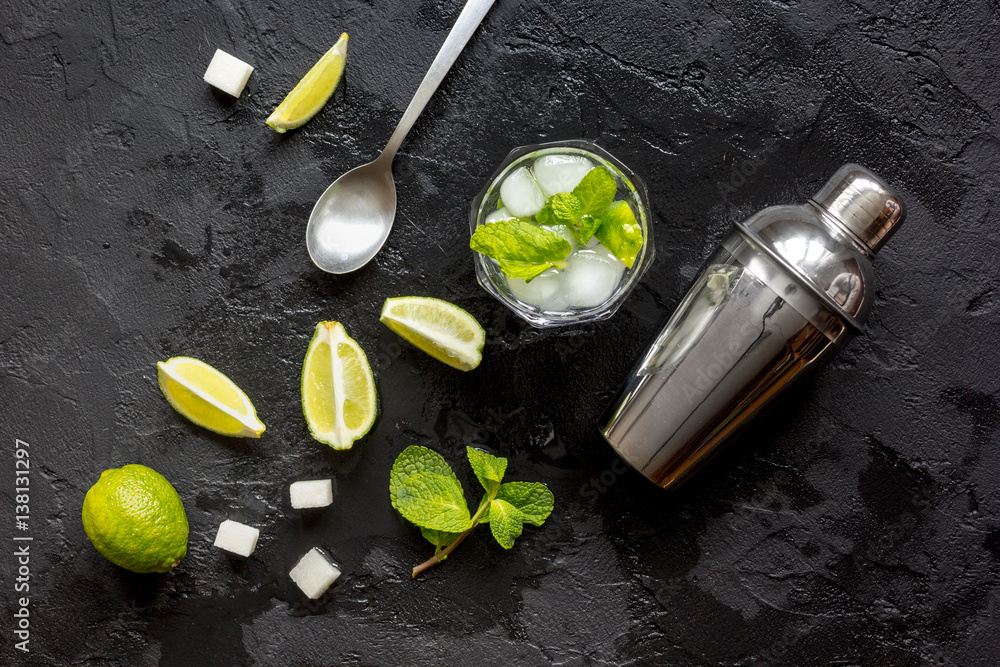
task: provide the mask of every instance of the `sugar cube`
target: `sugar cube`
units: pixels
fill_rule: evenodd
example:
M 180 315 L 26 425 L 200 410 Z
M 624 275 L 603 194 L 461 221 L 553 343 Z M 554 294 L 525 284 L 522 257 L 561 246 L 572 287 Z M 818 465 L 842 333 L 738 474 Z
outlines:
M 217 49 L 204 75 L 204 81 L 216 88 L 234 97 L 239 97 L 243 90 L 254 68 L 250 65 L 231 55 L 221 50 Z
M 296 509 L 315 508 L 325 507 L 331 505 L 333 501 L 333 495 L 332 480 L 328 479 L 318 480 L 298 481 L 290 484 L 290 492 L 291 506 Z
M 289 576 L 309 599 L 316 599 L 323 595 L 330 586 L 334 583 L 341 573 L 338 567 L 329 560 L 325 553 L 318 548 L 314 547 L 307 552 L 290 571 Z
M 215 546 L 232 553 L 248 558 L 255 550 L 259 535 L 259 529 L 228 519 L 220 524 L 214 543 Z

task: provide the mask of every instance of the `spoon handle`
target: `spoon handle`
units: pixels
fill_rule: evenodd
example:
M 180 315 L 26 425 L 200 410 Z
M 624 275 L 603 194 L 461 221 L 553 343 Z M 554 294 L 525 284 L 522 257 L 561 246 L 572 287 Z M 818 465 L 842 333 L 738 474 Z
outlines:
M 380 158 L 385 157 L 391 163 L 401 143 L 416 120 L 493 4 L 496 0 L 469 0 L 463 9 L 417 90 L 387 144 Z

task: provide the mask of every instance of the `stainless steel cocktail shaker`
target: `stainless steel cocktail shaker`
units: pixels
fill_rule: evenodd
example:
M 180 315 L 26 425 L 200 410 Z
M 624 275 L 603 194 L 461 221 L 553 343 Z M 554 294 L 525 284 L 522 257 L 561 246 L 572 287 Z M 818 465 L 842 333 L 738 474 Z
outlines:
M 804 373 L 822 364 L 861 331 L 875 295 L 871 259 L 905 218 L 903 204 L 871 171 L 848 163 L 807 204 L 770 207 L 736 224 L 636 367 L 602 422 L 602 434 L 626 461 L 663 488 L 677 486 Z

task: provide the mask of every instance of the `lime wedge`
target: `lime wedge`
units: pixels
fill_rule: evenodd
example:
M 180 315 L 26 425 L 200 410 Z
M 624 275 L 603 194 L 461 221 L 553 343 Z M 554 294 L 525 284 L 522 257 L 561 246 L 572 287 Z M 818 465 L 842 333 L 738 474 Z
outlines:
M 374 378 L 365 353 L 355 341 L 348 336 L 343 326 L 337 322 L 328 321 L 318 323 L 304 360 L 301 385 L 301 396 L 304 416 L 311 434 L 315 439 L 336 449 L 348 449 L 371 429 L 377 413 L 377 402 Z
M 222 435 L 259 438 L 266 428 L 258 418 L 250 399 L 232 380 L 210 365 L 192 357 L 174 357 L 164 362 L 157 362 L 159 385 L 166 399 L 175 410 L 196 424 Z
M 298 83 L 266 120 L 266 124 L 280 133 L 299 127 L 314 117 L 327 102 L 337 88 L 345 67 L 348 33 L 343 33 L 333 47 L 325 53 Z
M 463 309 L 445 301 L 427 297 L 399 297 L 386 300 L 379 320 L 396 333 L 420 349 L 441 362 L 463 371 L 472 370 L 480 364 L 486 333 L 473 316 Z

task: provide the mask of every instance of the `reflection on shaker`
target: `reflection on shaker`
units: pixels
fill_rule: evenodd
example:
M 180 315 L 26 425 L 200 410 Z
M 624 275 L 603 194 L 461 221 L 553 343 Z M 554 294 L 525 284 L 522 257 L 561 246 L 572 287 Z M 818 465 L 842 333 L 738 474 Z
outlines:
M 644 361 L 640 363 L 638 372 L 643 375 L 658 373 L 684 355 L 690 346 L 694 344 L 712 322 L 731 289 L 738 282 L 741 270 L 731 265 L 713 264 L 691 289 L 688 296 L 658 338 L 651 346 Z
M 833 281 L 832 285 L 827 291 L 831 298 L 846 309 L 851 310 L 856 308 L 858 299 L 860 299 L 862 293 L 860 289 L 860 281 L 858 277 L 849 273 L 840 273 Z

